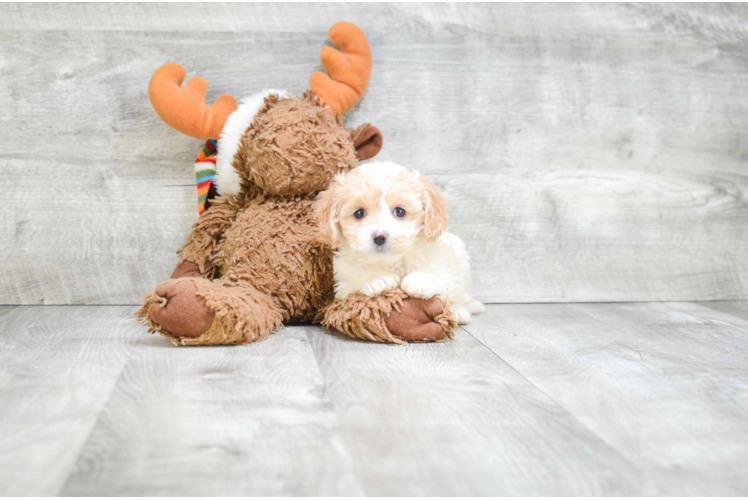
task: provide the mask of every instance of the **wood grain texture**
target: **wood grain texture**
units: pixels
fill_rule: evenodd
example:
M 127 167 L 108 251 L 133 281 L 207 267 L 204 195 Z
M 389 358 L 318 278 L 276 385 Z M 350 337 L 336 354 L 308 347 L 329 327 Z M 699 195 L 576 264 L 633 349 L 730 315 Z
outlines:
M 362 490 L 350 466 L 351 459 L 342 444 L 336 417 L 325 395 L 323 381 L 304 330 L 298 327 L 290 327 L 257 344 L 214 348 L 175 348 L 161 337 L 144 333 L 102 412 L 61 494 L 73 496 L 106 495 L 126 496 L 179 495 L 243 496 L 252 495 L 358 495 Z
M 533 172 L 501 172 L 468 176 L 438 175 L 431 176 L 452 202 L 450 218 L 458 221 L 451 230 L 461 236 L 469 248 L 473 265 L 473 288 L 475 295 L 486 301 L 515 302 L 574 302 L 636 300 L 741 298 L 748 289 L 748 206 L 744 199 L 748 192 L 748 185 L 740 176 L 723 174 L 654 173 L 643 171 L 545 170 Z
M 175 59 L 210 82 L 209 100 L 226 91 L 239 97 L 270 85 L 302 93 L 310 74 L 320 66 L 316 56 L 331 23 L 344 19 L 360 24 L 370 38 L 375 63 L 367 96 L 348 116 L 349 125 L 370 121 L 384 131 L 385 147 L 381 157 L 418 169 L 436 180 L 451 200 L 451 228 L 468 242 L 473 256 L 475 295 L 484 301 L 523 302 L 748 299 L 748 221 L 746 204 L 748 149 L 744 132 L 748 127 L 748 8 L 743 4 L 717 5 L 459 5 L 347 4 L 343 5 L 111 4 L 38 5 L 2 4 L 0 8 L 0 104 L 5 112 L 0 131 L 9 147 L 0 163 L 0 187 L 5 195 L 1 216 L 0 304 L 130 304 L 168 275 L 195 213 L 195 190 L 191 163 L 202 145 L 167 128 L 151 109 L 145 89 L 152 73 L 160 64 Z
M 82 4 L 67 6 L 47 3 L 28 6 L 9 4 L 3 6 L 3 15 L 0 19 L 0 30 L 69 30 L 73 28 L 89 31 L 147 30 L 154 31 L 245 31 L 259 28 L 265 31 L 291 32 L 316 28 L 320 20 L 327 21 L 331 18 L 344 18 L 354 23 L 369 25 L 390 36 L 401 36 L 408 31 L 448 30 L 456 31 L 459 26 L 468 24 L 483 32 L 493 30 L 508 36 L 556 34 L 566 36 L 590 35 L 625 27 L 626 21 L 637 20 L 636 25 L 664 35 L 698 34 L 704 37 L 736 42 L 748 40 L 748 31 L 744 23 L 748 8 L 742 3 L 709 5 L 703 4 L 621 4 L 614 6 L 574 3 L 561 6 L 550 4 L 531 6 L 509 3 L 488 6 L 471 3 L 451 3 L 431 4 L 424 7 L 400 4 L 370 3 L 361 6 L 343 3 L 312 6 L 263 3 L 248 4 L 216 3 L 211 10 L 198 3 L 175 3 L 152 5 L 145 10 L 138 5 Z M 617 15 L 603 15 L 612 12 Z
M 0 307 L 0 496 L 48 496 L 58 494 L 66 480 L 128 358 L 142 331 L 132 320 L 132 307 L 7 307 Z
M 174 348 L 163 338 L 145 333 L 131 321 L 131 306 L 0 307 L 0 495 L 372 495 L 745 495 L 748 491 L 744 470 L 748 454 L 748 319 L 724 310 L 747 311 L 746 302 L 684 303 L 492 305 L 448 343 L 395 346 L 352 340 L 314 326 L 290 327 L 255 345 L 211 348 Z
M 467 330 L 592 431 L 646 473 L 647 478 L 657 484 L 657 494 L 678 495 L 745 495 L 748 489 L 744 468 L 748 455 L 748 421 L 744 418 L 748 405 L 748 321 L 692 303 L 656 304 L 590 304 L 489 306 L 486 316 L 475 318 Z
M 455 340 L 447 343 L 390 346 L 355 340 L 328 333 L 319 327 L 308 327 L 307 331 L 325 381 L 326 393 L 334 407 L 356 471 L 369 496 L 531 495 L 631 495 L 654 491 L 634 464 L 626 460 L 483 345 L 464 332 L 459 332 Z

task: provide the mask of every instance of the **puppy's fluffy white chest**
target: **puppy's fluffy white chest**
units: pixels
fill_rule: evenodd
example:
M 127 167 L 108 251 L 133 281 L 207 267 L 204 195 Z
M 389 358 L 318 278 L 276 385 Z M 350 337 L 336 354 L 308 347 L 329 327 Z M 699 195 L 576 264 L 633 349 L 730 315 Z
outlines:
M 400 255 L 375 255 L 357 252 L 343 241 L 334 257 L 334 269 L 336 285 L 336 298 L 343 298 L 352 293 L 367 293 L 364 289 L 366 284 L 383 276 L 393 278 L 399 285 L 403 278 L 413 273 L 420 272 L 427 273 L 437 276 L 444 281 L 448 292 L 454 293 L 460 286 L 461 269 L 468 261 L 467 253 L 461 240 L 453 234 L 445 232 L 434 242 L 429 242 L 421 237 L 416 237 L 407 253 Z

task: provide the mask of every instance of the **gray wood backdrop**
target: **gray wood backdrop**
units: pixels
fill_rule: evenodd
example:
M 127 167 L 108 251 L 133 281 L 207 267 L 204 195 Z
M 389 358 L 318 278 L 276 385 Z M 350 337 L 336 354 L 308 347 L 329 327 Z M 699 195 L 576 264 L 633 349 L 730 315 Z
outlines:
M 383 130 L 386 145 L 380 156 L 420 170 L 434 179 L 452 202 L 450 228 L 465 239 L 472 253 L 475 296 L 487 302 L 523 302 L 748 299 L 748 8 L 744 5 L 540 5 L 406 5 L 36 4 L 1 4 L 0 9 L 0 134 L 3 150 L 0 166 L 0 304 L 134 304 L 145 291 L 167 277 L 176 261 L 175 253 L 197 216 L 192 163 L 202 144 L 172 131 L 159 120 L 146 97 L 151 72 L 167 61 L 177 61 L 210 83 L 209 99 L 226 92 L 239 97 L 269 85 L 302 93 L 311 73 L 320 68 L 318 54 L 330 25 L 343 19 L 359 24 L 369 36 L 374 58 L 373 76 L 365 99 L 347 116 L 350 126 L 369 120 Z

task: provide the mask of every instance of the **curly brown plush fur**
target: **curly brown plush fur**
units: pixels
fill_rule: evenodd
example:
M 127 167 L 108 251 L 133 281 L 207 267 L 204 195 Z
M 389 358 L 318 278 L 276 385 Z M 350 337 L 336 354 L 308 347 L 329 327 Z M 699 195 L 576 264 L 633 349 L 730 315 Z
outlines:
M 342 117 L 332 115 L 321 106 L 318 99 L 308 92 L 304 96 L 281 99 L 273 95 L 266 99 L 266 105 L 258 114 L 242 140 L 235 162 L 235 166 L 244 180 L 242 186 L 246 193 L 254 187 L 271 196 L 292 196 L 325 190 L 335 173 L 351 169 L 357 165 L 356 153 L 351 140 L 351 131 L 343 126 Z
M 232 165 L 241 177 L 241 194 L 217 199 L 196 223 L 179 253 L 181 260 L 173 276 L 145 296 L 142 308 L 136 313 L 140 322 L 179 345 L 243 344 L 264 339 L 284 323 L 318 321 L 354 337 L 387 342 L 438 340 L 452 335 L 454 320 L 441 303 L 408 299 L 403 292 L 392 292 L 376 299 L 355 295 L 344 301 L 333 302 L 332 251 L 321 235 L 311 206 L 316 193 L 326 188 L 336 172 L 354 168 L 358 158 L 373 156 L 381 147 L 381 137 L 376 129 L 367 125 L 354 130 L 344 127 L 340 116 L 332 116 L 317 99 L 308 92 L 302 97 L 282 98 L 270 96 L 245 133 Z
M 223 279 L 249 282 L 259 291 L 271 297 L 276 307 L 283 312 L 283 319 L 287 322 L 312 321 L 318 309 L 332 298 L 333 290 L 332 267 L 332 251 L 319 234 L 311 207 L 312 201 L 308 198 L 282 199 L 273 198 L 251 200 L 237 216 L 234 224 L 226 230 L 216 261 L 220 262 Z
M 209 210 L 203 213 L 199 220 L 194 224 L 185 244 L 177 252 L 183 262 L 190 262 L 197 265 L 201 274 L 208 279 L 218 276 L 219 270 L 216 263 L 220 262 L 216 257 L 220 247 L 224 232 L 232 225 L 237 215 L 241 210 L 245 200 L 231 195 L 230 197 L 215 198 L 212 202 Z
M 423 307 L 428 301 L 408 299 L 406 293 L 398 289 L 383 293 L 379 297 L 371 298 L 362 294 L 351 294 L 343 300 L 336 300 L 321 310 L 318 320 L 329 329 L 336 330 L 352 337 L 368 340 L 401 344 L 423 341 L 440 341 L 446 338 L 452 338 L 456 322 L 449 309 L 445 309 L 436 298 L 432 304 L 439 302 L 436 308 Z M 402 312 L 408 305 L 405 300 L 410 300 L 424 313 L 419 325 L 414 325 L 412 320 L 402 325 L 392 321 L 392 313 Z M 432 325 L 436 328 L 427 328 Z M 412 319 L 412 314 L 407 319 Z

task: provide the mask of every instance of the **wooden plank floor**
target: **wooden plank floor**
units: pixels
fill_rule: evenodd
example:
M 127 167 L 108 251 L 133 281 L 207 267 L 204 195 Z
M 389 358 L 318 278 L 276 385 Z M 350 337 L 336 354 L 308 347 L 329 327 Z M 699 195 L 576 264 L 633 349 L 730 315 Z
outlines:
M 289 327 L 261 343 L 245 347 L 175 348 L 159 336 L 148 335 L 132 318 L 133 306 L 0 306 L 0 495 L 283 495 L 506 494 L 525 495 L 748 494 L 748 418 L 748 302 L 648 303 L 492 305 L 448 343 L 395 346 L 352 340 L 314 326 Z

